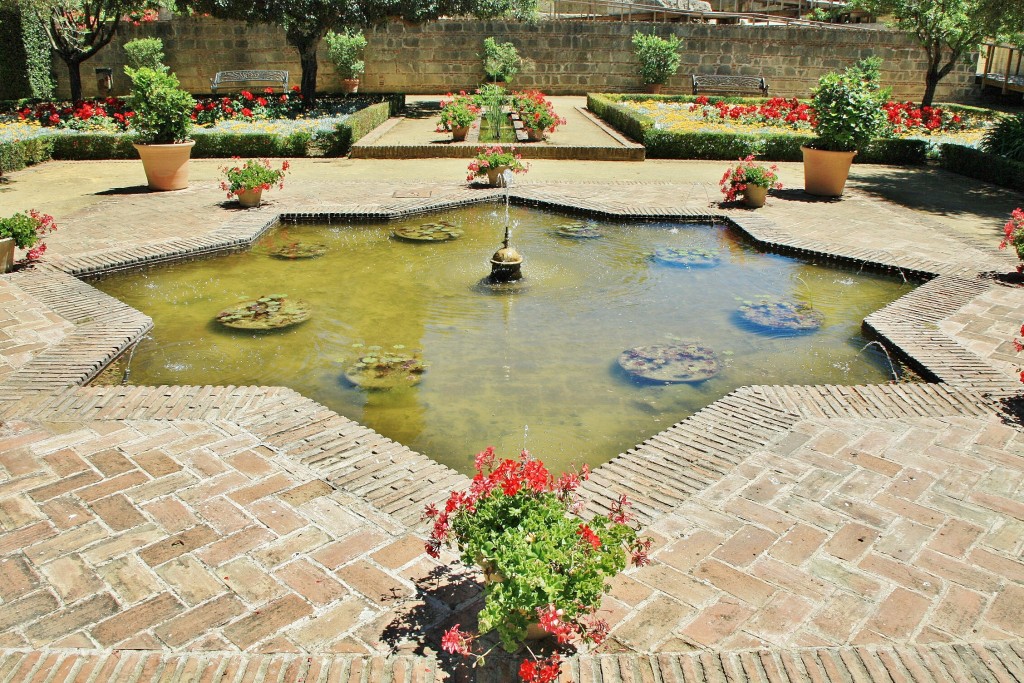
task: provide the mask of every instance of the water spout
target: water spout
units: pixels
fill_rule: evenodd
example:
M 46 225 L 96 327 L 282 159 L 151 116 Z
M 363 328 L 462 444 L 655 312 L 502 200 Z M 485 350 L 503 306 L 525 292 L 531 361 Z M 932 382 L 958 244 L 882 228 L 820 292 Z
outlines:
M 510 244 L 511 237 L 509 188 L 511 187 L 513 179 L 513 172 L 507 168 L 501 175 L 502 184 L 504 188 L 505 210 L 504 232 L 502 246 L 494 254 L 491 259 L 491 272 L 488 279 L 492 284 L 513 282 L 522 279 L 521 266 L 524 258 Z
M 894 382 L 899 382 L 899 377 L 891 357 L 885 346 L 880 341 L 870 341 L 861 348 L 860 352 L 862 352 L 871 346 L 877 346 L 883 353 L 889 365 Z

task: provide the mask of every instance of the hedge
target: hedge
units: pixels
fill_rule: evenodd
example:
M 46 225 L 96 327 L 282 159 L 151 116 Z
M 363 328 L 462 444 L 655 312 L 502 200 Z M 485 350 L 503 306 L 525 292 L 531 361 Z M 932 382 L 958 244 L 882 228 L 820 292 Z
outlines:
M 940 167 L 953 172 L 1004 187 L 1019 191 L 1024 191 L 1024 164 L 999 155 L 984 152 L 977 149 L 955 144 L 948 143 L 940 145 Z
M 404 95 L 392 95 L 353 114 L 343 122 L 336 124 L 333 131 L 319 135 L 315 141 L 310 133 L 304 130 L 284 135 L 268 133 L 239 133 L 209 132 L 200 128 L 194 130 L 195 146 L 192 151 L 192 158 L 269 157 L 285 157 L 342 156 L 348 153 L 352 144 L 399 111 L 404 105 Z M 138 159 L 131 135 L 99 132 L 59 132 L 16 142 L 0 143 L 0 171 L 13 171 L 47 160 L 81 160 Z
M 632 95 L 612 96 L 588 93 L 588 109 L 623 133 L 643 143 L 648 157 L 655 158 L 714 160 L 734 160 L 756 153 L 759 158 L 771 161 L 798 161 L 802 159 L 801 146 L 815 139 L 809 135 L 796 135 L 782 132 L 766 134 L 709 132 L 681 132 L 655 128 L 653 119 L 620 106 L 618 102 L 650 99 L 650 96 Z M 868 148 L 859 152 L 855 160 L 860 163 L 904 165 L 925 164 L 928 143 L 920 140 L 892 138 L 875 140 Z M 695 100 L 693 96 L 659 97 L 659 101 L 687 103 Z M 721 98 L 733 104 L 758 102 L 750 98 Z

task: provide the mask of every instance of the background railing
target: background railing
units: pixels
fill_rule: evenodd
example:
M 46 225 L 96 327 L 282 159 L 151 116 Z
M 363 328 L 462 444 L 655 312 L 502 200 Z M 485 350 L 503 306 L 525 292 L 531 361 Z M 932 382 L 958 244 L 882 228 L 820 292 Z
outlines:
M 714 0 L 711 11 L 690 10 L 664 6 L 654 2 L 619 0 L 549 0 L 543 13 L 550 19 L 563 19 L 601 21 L 645 21 L 658 23 L 687 22 L 730 24 L 795 25 L 824 28 L 857 29 L 870 28 L 871 24 L 819 22 L 801 18 L 805 14 L 815 8 L 842 12 L 846 4 L 829 0 Z
M 999 88 L 1002 94 L 1006 94 L 1011 91 L 1018 92 L 1024 92 L 1024 77 L 1021 73 L 1022 61 L 1022 52 L 1021 48 L 1009 45 L 990 42 L 984 44 L 980 71 L 982 87 L 986 86 Z

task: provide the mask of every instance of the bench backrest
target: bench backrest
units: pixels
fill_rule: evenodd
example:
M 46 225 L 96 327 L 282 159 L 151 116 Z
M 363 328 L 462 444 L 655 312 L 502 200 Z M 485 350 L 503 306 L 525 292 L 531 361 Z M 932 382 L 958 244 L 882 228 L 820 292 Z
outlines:
M 751 92 L 758 91 L 767 97 L 768 86 L 764 78 L 755 76 L 713 75 L 692 74 L 693 94 L 699 94 L 699 92 Z
M 284 91 L 288 89 L 289 72 L 284 70 L 230 70 L 217 72 L 211 82 L 211 89 L 215 94 L 218 89 L 226 84 L 238 85 L 246 83 L 258 83 L 279 85 Z

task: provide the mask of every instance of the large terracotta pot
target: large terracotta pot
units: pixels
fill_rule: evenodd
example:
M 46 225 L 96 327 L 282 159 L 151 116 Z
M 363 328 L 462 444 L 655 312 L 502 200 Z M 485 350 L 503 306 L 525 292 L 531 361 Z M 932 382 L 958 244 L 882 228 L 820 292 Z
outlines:
M 360 79 L 356 78 L 352 79 L 342 79 L 342 92 L 346 94 L 350 94 L 357 93 L 360 82 Z
M 818 196 L 837 197 L 842 195 L 856 151 L 850 152 L 840 152 L 820 150 L 802 146 L 805 182 L 804 190 L 809 194 Z
M 14 257 L 16 244 L 14 238 L 0 238 L 0 273 L 7 273 L 14 269 Z
M 760 208 L 764 206 L 767 196 L 768 188 L 755 185 L 748 184 L 743 192 L 743 203 L 747 206 L 753 208 Z
M 663 90 L 663 84 L 659 83 L 649 83 L 651 84 L 646 84 L 645 89 L 648 94 L 661 94 Z
M 133 144 L 138 152 L 142 161 L 150 189 L 162 191 L 183 189 L 187 187 L 189 182 L 188 163 L 195 141 L 189 141 L 184 143 L 170 144 Z

